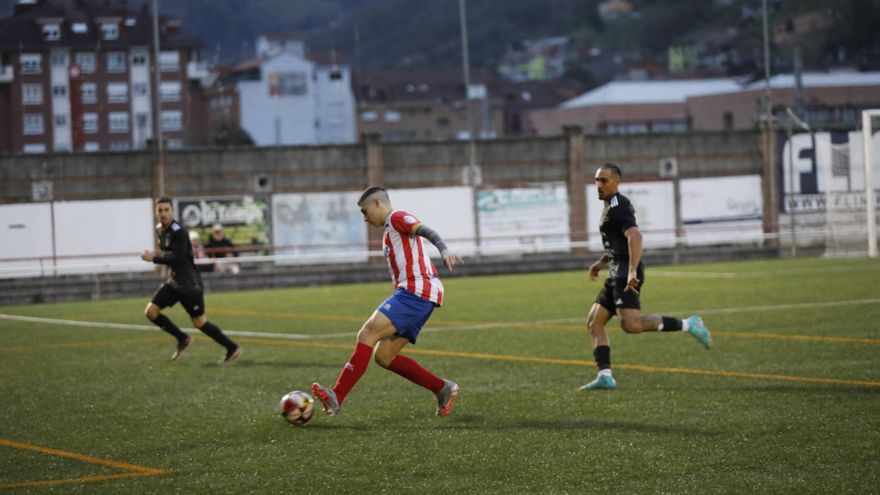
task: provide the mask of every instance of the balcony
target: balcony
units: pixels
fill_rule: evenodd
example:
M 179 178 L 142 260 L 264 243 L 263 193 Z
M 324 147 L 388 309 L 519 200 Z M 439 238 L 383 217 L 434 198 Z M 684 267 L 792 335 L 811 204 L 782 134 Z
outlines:
M 205 62 L 200 62 L 192 61 L 187 63 L 187 78 L 191 80 L 201 80 L 204 84 L 211 81 L 213 75 Z
M 13 67 L 10 65 L 4 65 L 0 67 L 0 83 L 11 83 L 14 79 Z

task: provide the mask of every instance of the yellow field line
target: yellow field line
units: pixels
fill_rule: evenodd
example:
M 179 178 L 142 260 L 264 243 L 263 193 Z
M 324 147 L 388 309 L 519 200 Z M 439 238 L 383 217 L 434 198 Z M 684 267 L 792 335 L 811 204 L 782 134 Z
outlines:
M 103 475 L 57 480 L 38 480 L 4 484 L 0 484 L 0 489 L 7 488 L 35 486 L 45 486 L 61 484 L 100 481 L 122 478 L 146 476 L 152 476 L 170 474 L 172 471 L 147 467 L 106 459 L 84 454 L 46 447 L 0 438 L 0 446 L 25 450 L 63 457 L 86 463 L 99 465 L 130 472 L 110 475 Z
M 165 472 L 149 473 L 133 472 L 121 473 L 117 474 L 65 479 L 53 480 L 42 480 L 21 482 L 4 484 L 0 484 L 0 489 L 5 489 L 27 487 L 38 487 L 77 483 L 98 482 L 124 478 L 143 477 L 165 474 Z
M 448 327 L 463 326 L 469 326 L 480 327 L 484 325 L 491 329 L 516 328 L 559 330 L 577 332 L 586 331 L 585 324 L 542 322 L 506 322 L 486 324 L 478 322 L 459 320 L 443 320 L 430 323 L 432 328 L 438 330 Z M 785 335 L 764 333 L 713 331 L 714 335 L 737 338 L 746 338 L 776 340 L 786 340 L 839 343 L 852 343 L 872 345 L 880 345 L 880 339 L 840 337 Z M 347 316 L 307 313 L 283 312 L 267 312 L 219 308 L 211 312 L 225 315 L 265 317 L 287 319 L 325 321 L 340 321 L 362 323 L 366 318 L 357 316 Z M 608 330 L 617 331 L 616 327 Z
M 650 373 L 673 373 L 720 377 L 728 377 L 813 383 L 880 387 L 880 381 L 866 380 L 853 380 L 829 378 L 803 377 L 787 375 L 728 371 L 716 371 L 685 368 L 659 367 L 643 365 L 621 364 L 615 364 L 615 368 L 632 370 Z M 593 368 L 594 363 L 582 360 L 494 354 L 454 351 L 449 351 L 408 348 L 406 353 L 410 354 L 468 358 L 530 363 L 568 365 Z M 352 350 L 352 345 L 309 342 L 297 342 L 263 339 L 246 339 L 246 343 L 257 344 L 278 344 L 299 347 Z

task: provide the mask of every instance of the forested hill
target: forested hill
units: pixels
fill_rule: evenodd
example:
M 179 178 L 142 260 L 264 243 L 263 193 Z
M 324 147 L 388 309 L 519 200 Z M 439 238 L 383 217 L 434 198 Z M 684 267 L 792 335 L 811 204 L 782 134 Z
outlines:
M 204 57 L 225 62 L 253 56 L 255 38 L 262 33 L 296 33 L 305 37 L 311 50 L 335 51 L 358 69 L 377 69 L 395 67 L 458 67 L 462 64 L 459 19 L 459 0 L 159 0 L 161 13 L 181 18 L 185 32 L 205 41 Z M 729 67 L 730 72 L 747 72 L 761 66 L 761 0 L 629 0 L 636 12 L 614 20 L 600 18 L 598 6 L 605 0 L 466 0 L 471 66 L 495 69 L 508 49 L 525 40 L 551 36 L 568 36 L 576 47 L 613 56 L 616 61 L 665 66 L 669 46 L 689 46 L 701 51 L 701 57 L 715 50 L 737 62 Z M 771 23 L 782 23 L 802 12 L 817 11 L 831 22 L 820 31 L 798 39 L 807 69 L 821 69 L 836 65 L 880 70 L 880 0 L 769 0 Z M 773 64 L 783 71 L 791 67 L 791 46 L 774 46 Z M 106 4 L 126 3 L 135 8 L 151 0 L 93 0 Z M 14 0 L 0 0 L 0 15 L 11 15 Z

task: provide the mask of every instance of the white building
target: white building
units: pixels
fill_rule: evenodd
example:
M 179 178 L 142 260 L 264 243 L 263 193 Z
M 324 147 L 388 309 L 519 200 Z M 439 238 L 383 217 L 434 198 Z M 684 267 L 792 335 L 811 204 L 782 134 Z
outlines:
M 258 146 L 330 144 L 352 143 L 356 141 L 355 100 L 351 85 L 349 66 L 337 64 L 317 54 L 306 54 L 304 40 L 291 36 L 264 36 L 257 40 L 257 57 L 236 65 L 229 77 L 236 82 L 239 98 L 241 127 L 250 134 Z

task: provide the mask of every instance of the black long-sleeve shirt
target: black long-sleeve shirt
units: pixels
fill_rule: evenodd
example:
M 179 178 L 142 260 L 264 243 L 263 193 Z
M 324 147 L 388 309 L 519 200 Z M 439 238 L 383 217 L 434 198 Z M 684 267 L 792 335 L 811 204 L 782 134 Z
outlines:
M 160 223 L 157 227 L 159 246 L 162 252 L 154 257 L 153 262 L 157 264 L 167 265 L 172 269 L 167 283 L 175 288 L 187 291 L 204 290 L 201 278 L 194 262 L 194 252 L 190 242 L 187 230 L 176 221 L 172 221 L 167 229 L 163 229 Z

